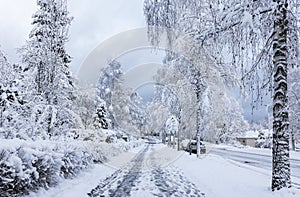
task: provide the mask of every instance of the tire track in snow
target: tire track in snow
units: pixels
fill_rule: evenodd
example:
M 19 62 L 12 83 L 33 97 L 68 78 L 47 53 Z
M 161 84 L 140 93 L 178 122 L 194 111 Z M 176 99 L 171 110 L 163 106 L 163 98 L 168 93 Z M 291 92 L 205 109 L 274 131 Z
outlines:
M 118 197 L 130 196 L 130 193 L 132 189 L 136 186 L 141 175 L 141 170 L 142 164 L 144 160 L 145 154 L 148 150 L 149 149 L 149 145 L 143 149 L 130 161 L 135 164 L 128 170 L 122 170 L 120 169 L 104 180 L 95 188 L 89 193 L 87 194 L 91 197 L 111 196 Z

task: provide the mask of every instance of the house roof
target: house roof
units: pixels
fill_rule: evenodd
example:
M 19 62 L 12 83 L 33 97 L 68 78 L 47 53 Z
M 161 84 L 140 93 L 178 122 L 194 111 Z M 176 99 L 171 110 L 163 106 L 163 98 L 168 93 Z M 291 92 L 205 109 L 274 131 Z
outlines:
M 243 137 L 248 138 L 257 138 L 259 134 L 259 131 L 255 130 L 256 131 L 251 130 L 249 131 L 247 131 Z
M 240 136 L 237 137 L 239 138 L 258 138 L 258 136 L 260 132 L 261 131 L 255 130 L 250 130 L 248 131 L 247 131 L 243 134 Z M 268 136 L 272 136 L 272 130 L 266 129 L 264 129 L 262 130 L 266 137 Z

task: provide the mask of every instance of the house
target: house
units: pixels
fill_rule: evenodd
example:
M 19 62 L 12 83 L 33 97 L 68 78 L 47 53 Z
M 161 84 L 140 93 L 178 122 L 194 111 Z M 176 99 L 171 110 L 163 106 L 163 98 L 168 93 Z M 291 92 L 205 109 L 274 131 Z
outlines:
M 236 139 L 243 145 L 246 146 L 255 147 L 256 145 L 256 141 L 258 138 L 258 136 L 259 132 L 257 131 L 247 131 L 245 134 L 245 135 L 237 137 Z
M 272 130 L 264 129 L 260 131 L 256 130 L 255 131 L 251 130 L 244 133 L 243 135 L 236 138 L 242 145 L 247 146 L 253 147 L 257 147 L 257 142 L 259 142 L 263 141 L 263 143 L 267 145 L 270 141 L 271 143 L 272 134 Z
M 241 144 L 245 146 L 256 147 L 256 140 L 259 138 L 255 137 L 238 137 L 237 139 Z

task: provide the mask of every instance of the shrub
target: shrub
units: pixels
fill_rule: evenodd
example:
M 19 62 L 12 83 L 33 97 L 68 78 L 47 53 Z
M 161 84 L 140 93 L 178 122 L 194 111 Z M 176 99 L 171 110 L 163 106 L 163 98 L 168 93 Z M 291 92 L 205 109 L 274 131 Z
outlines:
M 92 163 L 92 158 L 87 149 L 82 145 L 76 142 L 72 143 L 56 142 L 43 141 L 31 142 L 14 139 L 15 140 L 2 140 L 4 145 L 0 146 L 0 190 L 1 196 L 13 196 L 28 195 L 30 191 L 35 191 L 42 187 L 43 188 L 47 189 L 58 184 L 60 178 L 70 178 L 75 176 L 81 170 L 85 168 Z

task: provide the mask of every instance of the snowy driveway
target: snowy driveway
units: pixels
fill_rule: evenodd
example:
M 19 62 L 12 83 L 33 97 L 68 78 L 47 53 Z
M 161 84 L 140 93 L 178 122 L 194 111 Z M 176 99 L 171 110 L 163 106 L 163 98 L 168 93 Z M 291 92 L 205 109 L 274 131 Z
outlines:
M 171 164 L 181 153 L 169 148 L 159 145 L 147 144 L 131 159 L 129 163 L 125 164 L 123 168 L 120 168 L 103 180 L 99 180 L 100 184 L 91 191 L 88 195 L 93 197 L 102 196 L 114 196 L 118 197 L 131 196 L 162 196 L 160 197 L 169 196 L 204 196 L 204 194 L 191 182 L 184 176 L 180 169 L 177 168 Z

